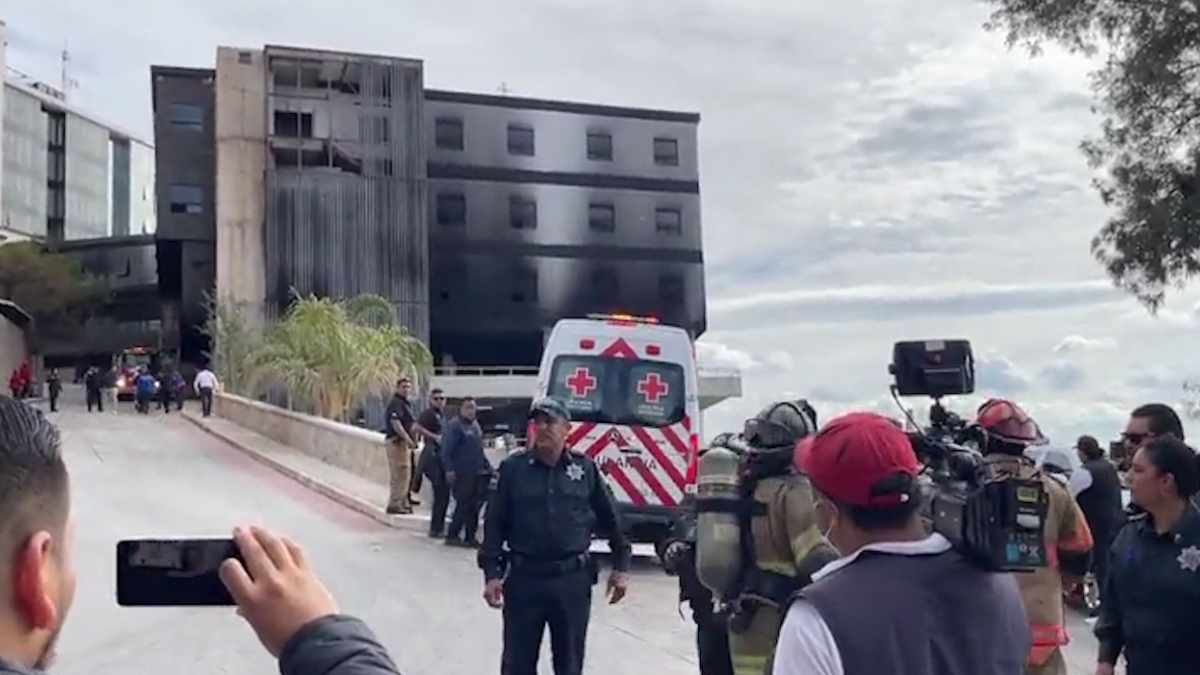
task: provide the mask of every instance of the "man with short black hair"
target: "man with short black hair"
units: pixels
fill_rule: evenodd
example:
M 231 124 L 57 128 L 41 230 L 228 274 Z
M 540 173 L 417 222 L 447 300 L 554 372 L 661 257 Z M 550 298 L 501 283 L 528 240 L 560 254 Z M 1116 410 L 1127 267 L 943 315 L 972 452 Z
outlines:
M 390 479 L 390 492 L 386 512 L 395 515 L 411 514 L 414 510 L 410 500 L 411 478 L 413 462 L 412 454 L 415 444 L 412 436 L 415 419 L 409 399 L 412 389 L 412 384 L 410 378 L 402 377 L 397 381 L 394 395 L 385 413 L 386 422 L 384 432 L 388 445 L 388 455 Z
M 414 427 L 415 433 L 424 438 L 424 444 L 415 473 L 429 478 L 434 493 L 429 532 L 429 537 L 436 538 L 443 536 L 450 495 L 450 488 L 440 456 L 440 446 L 442 439 L 446 395 L 442 389 L 434 388 L 431 392 L 431 405 L 419 417 Z M 419 492 L 419 487 L 413 491 Z
M 817 523 L 842 556 L 813 575 L 813 584 L 798 593 L 781 630 L 773 671 L 774 675 L 875 675 L 1017 675 L 1023 672 L 1031 640 L 1019 591 L 1012 575 L 986 571 L 970 562 L 940 534 L 928 534 L 918 512 L 922 501 L 918 475 L 920 468 L 909 438 L 894 421 L 873 413 L 854 413 L 832 420 L 816 436 L 801 442 L 796 452 L 797 467 L 807 473 L 817 493 Z
M 1186 440 L 1181 419 L 1173 408 L 1165 404 L 1159 403 L 1151 403 L 1140 406 L 1133 411 L 1127 424 L 1126 429 L 1122 434 L 1122 439 L 1130 450 L 1131 454 L 1156 438 L 1169 434 L 1181 441 Z
M 1094 437 L 1085 435 L 1080 437 L 1075 445 L 1082 465 L 1071 474 L 1068 487 L 1083 513 L 1093 536 L 1095 544 L 1090 564 L 1098 588 L 1102 595 L 1107 573 L 1108 553 L 1117 533 L 1123 526 L 1126 520 L 1122 504 L 1121 482 L 1115 466 L 1105 456 L 1105 451 Z
M 482 429 L 476 418 L 477 412 L 476 400 L 472 397 L 464 397 L 460 402 L 458 416 L 447 425 L 441 450 L 441 460 L 446 472 L 446 478 L 454 493 L 455 507 L 445 539 L 447 545 L 479 546 L 476 536 L 480 510 L 487 494 L 493 469 L 484 452 Z
M 56 643 L 71 608 L 77 584 L 72 554 L 74 529 L 71 513 L 69 475 L 62 456 L 58 430 L 35 409 L 7 397 L 0 397 L 0 601 L 0 675 L 35 675 L 52 664 Z M 309 568 L 302 550 L 290 541 L 258 528 L 239 529 L 233 534 L 245 563 L 232 559 L 224 561 L 219 575 L 265 648 L 279 660 L 282 675 L 396 675 L 398 670 L 365 623 L 338 613 L 336 602 Z

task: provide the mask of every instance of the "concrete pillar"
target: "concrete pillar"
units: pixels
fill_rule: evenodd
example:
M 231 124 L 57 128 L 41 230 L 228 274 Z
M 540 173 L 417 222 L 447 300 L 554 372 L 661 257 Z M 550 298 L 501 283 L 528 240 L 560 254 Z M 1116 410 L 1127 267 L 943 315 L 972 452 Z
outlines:
M 265 180 L 267 140 L 266 113 L 266 71 L 263 51 L 221 47 L 217 51 L 215 106 L 216 181 L 216 289 L 219 300 L 241 304 L 250 320 L 261 321 L 265 318 Z

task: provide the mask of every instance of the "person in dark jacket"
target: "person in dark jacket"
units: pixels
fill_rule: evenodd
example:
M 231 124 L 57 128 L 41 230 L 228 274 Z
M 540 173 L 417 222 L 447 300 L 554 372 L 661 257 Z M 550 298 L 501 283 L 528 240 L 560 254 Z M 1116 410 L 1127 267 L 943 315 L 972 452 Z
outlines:
M 397 516 L 414 513 L 410 498 L 412 466 L 412 452 L 416 445 L 412 436 L 415 420 L 409 400 L 412 388 L 411 380 L 405 376 L 397 381 L 394 395 L 385 412 L 385 425 L 384 432 L 387 444 L 390 480 L 389 498 L 387 503 L 386 512 Z
M 450 497 L 450 489 L 440 455 L 440 451 L 444 422 L 443 418 L 446 399 L 443 390 L 436 388 L 431 391 L 431 405 L 419 417 L 413 429 L 424 441 L 417 468 L 415 473 L 422 474 L 429 479 L 434 493 L 429 532 L 430 537 L 439 538 L 444 535 L 445 523 Z
M 94 406 L 97 407 L 99 412 L 103 412 L 103 401 L 101 395 L 101 390 L 103 385 L 102 378 L 102 374 L 94 367 L 89 367 L 84 377 L 84 381 L 88 412 L 92 412 Z
M 482 430 L 476 419 L 477 409 L 475 400 L 469 396 L 461 401 L 457 418 L 449 422 L 442 438 L 441 459 L 446 471 L 446 478 L 454 493 L 455 507 L 446 535 L 445 544 L 473 547 L 479 545 L 476 537 L 479 521 L 479 513 L 490 483 L 492 468 L 484 452 Z M 463 538 L 459 539 L 460 531 Z
M 62 455 L 58 430 L 39 411 L 12 399 L 0 397 L 0 476 L 18 476 L 0 492 L 0 571 L 0 596 L 6 599 L 0 606 L 0 675 L 35 675 L 52 666 L 57 641 L 74 599 L 76 576 L 73 564 L 69 474 Z M 233 532 L 244 563 L 234 559 L 224 561 L 219 574 L 239 607 L 239 613 L 249 624 L 269 653 L 278 658 L 282 675 L 399 675 L 396 666 L 370 629 L 359 620 L 339 613 L 335 600 L 312 571 L 303 552 L 295 543 L 260 528 L 239 528 Z
M 1108 552 L 1117 533 L 1125 523 L 1120 480 L 1115 466 L 1105 456 L 1105 451 L 1094 437 L 1085 435 L 1077 439 L 1076 448 L 1082 465 L 1070 475 L 1068 487 L 1084 514 L 1092 533 L 1095 544 L 1091 558 L 1091 569 L 1103 598 L 1103 587 L 1107 573 Z
M 1127 675 L 1194 675 L 1200 671 L 1200 651 L 1196 644 L 1196 627 L 1200 625 L 1200 511 L 1189 499 L 1200 491 L 1200 459 L 1190 447 L 1174 437 L 1160 437 L 1142 446 L 1133 457 L 1130 482 L 1132 501 L 1143 509 L 1146 515 L 1122 528 L 1110 551 L 1107 581 L 1100 615 L 1094 630 L 1100 642 L 1097 675 L 1112 675 L 1120 655 L 1125 654 Z
M 47 377 L 47 383 L 50 407 L 50 412 L 57 412 L 58 399 L 60 398 L 62 390 L 62 384 L 57 369 L 51 369 Z
M 484 600 L 490 607 L 503 610 L 503 649 L 500 671 L 506 675 L 536 675 L 542 638 L 549 625 L 555 675 L 581 675 L 583 668 L 593 586 L 597 581 L 597 569 L 588 549 L 598 528 L 608 535 L 614 570 L 608 580 L 609 603 L 614 604 L 625 598 L 632 550 L 599 467 L 588 457 L 565 449 L 570 427 L 570 414 L 562 402 L 549 397 L 535 402 L 529 415 L 533 422 L 532 449 L 510 455 L 501 464 L 496 489 L 489 502 L 485 523 L 485 539 L 477 560 L 485 576 Z

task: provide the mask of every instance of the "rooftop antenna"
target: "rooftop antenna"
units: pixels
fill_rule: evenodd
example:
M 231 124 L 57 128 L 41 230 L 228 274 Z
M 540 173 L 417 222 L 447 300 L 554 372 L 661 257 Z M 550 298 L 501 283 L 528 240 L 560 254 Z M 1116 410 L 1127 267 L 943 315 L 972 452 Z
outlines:
M 505 94 L 511 93 L 512 90 L 509 87 L 506 82 L 502 82 L 497 89 L 498 93 Z
M 70 89 L 78 88 L 79 82 L 69 76 L 69 71 L 70 55 L 67 42 L 64 40 L 64 48 L 61 54 L 61 85 L 60 89 L 65 102 L 68 98 Z

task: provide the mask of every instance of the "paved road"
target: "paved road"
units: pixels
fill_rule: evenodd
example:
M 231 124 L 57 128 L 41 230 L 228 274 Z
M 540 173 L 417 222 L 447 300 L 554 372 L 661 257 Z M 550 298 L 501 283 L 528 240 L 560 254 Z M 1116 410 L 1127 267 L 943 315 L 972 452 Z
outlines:
M 471 553 L 432 542 L 417 533 L 389 529 L 314 494 L 216 440 L 176 415 L 137 416 L 125 402 L 119 414 L 86 414 L 77 390 L 68 390 L 65 411 L 53 416 L 63 430 L 66 453 L 73 479 L 79 589 L 68 626 L 61 638 L 56 674 L 89 675 L 144 673 L 268 673 L 277 671 L 248 628 L 228 609 L 126 609 L 115 605 L 114 546 L 120 538 L 158 536 L 226 536 L 234 524 L 254 521 L 288 533 L 302 544 L 345 611 L 359 615 L 374 626 L 406 675 L 476 675 L 498 671 L 500 617 L 479 600 L 481 581 Z M 588 673 L 681 675 L 697 673 L 690 625 L 676 611 L 676 583 L 644 560 L 635 571 L 631 596 L 614 608 L 595 602 L 589 641 Z M 1072 672 L 1089 673 L 1094 644 L 1082 623 L 1071 630 L 1077 641 L 1071 647 Z M 541 672 L 551 673 L 547 657 Z

